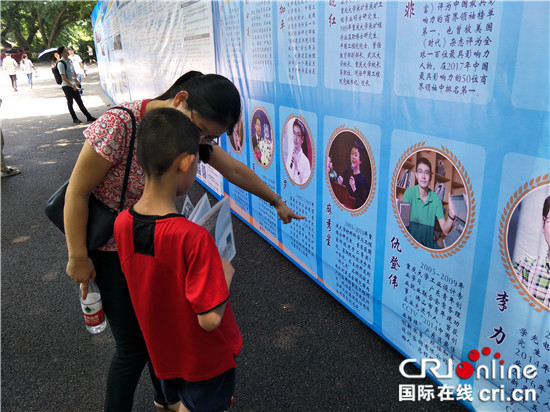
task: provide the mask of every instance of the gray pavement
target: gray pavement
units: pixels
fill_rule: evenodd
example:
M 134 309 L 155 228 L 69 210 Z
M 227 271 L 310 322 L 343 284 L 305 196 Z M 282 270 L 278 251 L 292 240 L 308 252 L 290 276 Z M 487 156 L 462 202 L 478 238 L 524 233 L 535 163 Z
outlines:
M 48 196 L 68 178 L 83 143 L 82 132 L 87 124 L 73 125 L 60 87 L 56 85 L 47 63 L 37 65 L 39 72 L 33 91 L 29 89 L 24 74 L 19 74 L 19 93 L 12 92 L 8 76 L 2 75 L 0 88 L 2 125 L 6 141 L 4 151 L 8 165 L 20 168 L 22 174 L 1 180 L 1 333 L 2 411 L 73 411 L 92 412 L 102 410 L 105 379 L 115 343 L 110 330 L 94 336 L 85 330 L 78 300 L 78 287 L 65 275 L 66 253 L 63 236 L 45 217 L 41 209 Z M 238 219 L 234 217 L 237 255 L 233 262 L 236 272 L 232 287 L 232 304 L 245 342 L 239 360 L 235 411 L 461 411 L 466 409 L 457 402 L 398 402 L 398 384 L 434 384 L 430 381 L 413 381 L 401 377 L 398 368 L 403 356 L 331 297 L 306 275 Z M 95 64 L 83 82 L 85 105 L 94 116 L 100 116 L 111 103 L 101 90 Z M 151 384 L 144 373 L 135 395 L 135 411 L 153 411 Z M 197 182 L 188 193 L 195 203 L 205 191 Z M 75 104 L 75 111 L 84 119 Z

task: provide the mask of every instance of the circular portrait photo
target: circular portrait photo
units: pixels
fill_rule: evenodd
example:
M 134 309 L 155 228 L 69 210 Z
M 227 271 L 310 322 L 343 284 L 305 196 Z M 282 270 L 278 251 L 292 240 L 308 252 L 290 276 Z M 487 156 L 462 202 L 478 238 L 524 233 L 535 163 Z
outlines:
M 309 180 L 312 174 L 314 154 L 313 153 L 313 146 L 309 129 L 303 119 L 298 117 L 292 116 L 286 122 L 283 131 L 283 158 L 287 174 L 293 183 L 300 185 L 305 185 Z
M 270 165 L 273 157 L 274 144 L 273 139 L 273 133 L 270 120 L 266 112 L 260 108 L 256 108 L 252 114 L 251 129 L 251 145 L 254 157 L 259 166 L 266 167 Z
M 229 142 L 231 147 L 233 151 L 239 153 L 242 151 L 244 144 L 244 123 L 241 117 L 235 126 L 234 125 L 233 131 L 229 136 Z
M 529 296 L 546 309 L 550 309 L 550 184 L 546 184 L 530 191 L 519 201 L 511 213 L 507 227 L 507 250 L 512 266 L 516 281 Z
M 468 224 L 470 199 L 464 183 L 464 178 L 451 160 L 439 150 L 424 149 L 414 153 L 405 160 L 398 172 L 395 193 L 395 204 L 402 224 L 411 236 L 414 241 L 426 248 L 435 250 L 449 248 L 461 239 Z
M 334 139 L 329 149 L 326 168 L 333 195 L 344 208 L 351 210 L 361 209 L 366 202 L 371 191 L 372 171 L 372 163 L 366 146 L 362 139 L 354 132 L 350 130 L 342 130 Z

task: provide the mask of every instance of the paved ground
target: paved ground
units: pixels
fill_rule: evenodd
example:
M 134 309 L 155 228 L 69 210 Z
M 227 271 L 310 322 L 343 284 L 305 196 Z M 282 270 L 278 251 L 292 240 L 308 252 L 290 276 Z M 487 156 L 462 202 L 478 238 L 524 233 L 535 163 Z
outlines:
M 2 273 L 2 365 L 2 411 L 73 411 L 92 412 L 101 410 L 107 369 L 115 344 L 109 329 L 94 337 L 85 330 L 78 302 L 78 288 L 65 274 L 66 254 L 63 237 L 45 217 L 41 209 L 48 196 L 68 178 L 83 142 L 82 131 L 87 125 L 73 125 L 60 87 L 56 85 L 47 64 L 41 64 L 34 90 L 28 89 L 23 74 L 19 75 L 19 93 L 12 92 L 6 75 L 1 76 L 2 124 L 6 141 L 4 151 L 8 165 L 21 169 L 21 175 L 3 179 L 1 187 Z M 403 356 L 351 314 L 248 227 L 234 217 L 238 254 L 233 263 L 237 272 L 232 287 L 232 303 L 245 343 L 239 360 L 236 411 L 460 411 L 466 408 L 455 402 L 398 402 L 399 383 L 416 383 L 401 377 L 398 368 Z M 96 65 L 84 81 L 84 103 L 95 117 L 103 113 L 110 102 L 100 89 Z M 150 383 L 144 374 L 135 396 L 135 411 L 153 411 Z M 205 190 L 195 183 L 189 195 L 195 203 Z

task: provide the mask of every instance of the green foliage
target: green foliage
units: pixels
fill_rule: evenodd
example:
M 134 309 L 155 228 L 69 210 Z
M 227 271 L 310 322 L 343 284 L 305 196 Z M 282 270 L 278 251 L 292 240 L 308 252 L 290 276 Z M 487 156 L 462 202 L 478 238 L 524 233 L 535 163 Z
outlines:
M 1 1 L 1 37 L 3 46 L 8 46 L 7 40 L 31 52 L 35 57 L 42 49 L 64 45 L 72 45 L 79 54 L 85 53 L 85 48 L 80 46 L 93 41 L 93 34 L 90 16 L 96 3 L 95 1 L 65 1 L 55 0 L 53 1 Z

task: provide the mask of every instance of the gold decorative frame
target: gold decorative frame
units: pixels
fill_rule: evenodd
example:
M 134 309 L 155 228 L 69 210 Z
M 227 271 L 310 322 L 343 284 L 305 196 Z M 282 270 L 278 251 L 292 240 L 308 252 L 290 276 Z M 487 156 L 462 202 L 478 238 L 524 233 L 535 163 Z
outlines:
M 550 312 L 550 308 L 546 307 L 530 294 L 525 288 L 519 280 L 513 268 L 513 264 L 509 254 L 508 241 L 508 228 L 511 216 L 519 203 L 528 195 L 530 191 L 545 185 L 550 184 L 550 173 L 534 178 L 519 187 L 510 198 L 505 207 L 502 213 L 499 228 L 499 233 L 498 238 L 499 242 L 499 246 L 502 262 L 508 276 L 514 287 L 526 302 L 538 312 L 546 311 Z
M 355 126 L 353 130 L 345 127 L 345 125 L 338 126 L 332 134 L 326 149 L 324 160 L 325 179 L 331 196 L 340 210 L 345 210 L 350 212 L 351 216 L 358 216 L 364 213 L 372 203 L 377 187 L 377 176 L 376 165 L 372 150 L 367 140 L 361 131 Z M 326 170 L 327 161 L 333 142 L 339 134 L 346 131 L 354 134 L 359 138 L 366 149 L 370 161 L 372 174 L 371 177 L 371 188 L 367 199 L 360 209 L 350 209 L 341 204 L 333 191 L 330 183 L 330 179 L 328 175 L 328 170 Z
M 307 187 L 311 181 L 313 177 L 316 164 L 316 158 L 317 158 L 313 139 L 309 125 L 301 115 L 290 114 L 283 123 L 283 127 L 281 133 L 281 152 L 282 166 L 285 170 L 287 176 L 294 184 L 302 189 Z M 291 179 L 287 169 L 286 168 L 286 160 L 284 157 L 284 152 L 283 148 L 284 142 L 284 133 L 288 123 L 291 119 L 295 119 L 295 118 L 299 119 L 302 123 L 306 127 L 308 135 L 308 139 L 310 143 L 312 151 L 312 160 L 310 176 L 306 182 L 300 185 L 295 182 Z
M 254 146 L 253 148 L 251 144 L 251 153 L 252 159 L 257 166 L 266 169 L 270 167 L 273 162 L 275 154 L 275 135 L 271 120 L 269 115 L 263 107 L 259 106 L 255 106 L 252 111 L 252 115 L 250 120 L 249 127 L 252 127 L 252 122 L 257 111 L 263 112 L 269 124 L 272 136 L 272 141 L 271 156 L 270 160 L 266 165 L 262 165 L 258 160 L 255 155 L 254 150 Z M 252 135 L 250 135 L 250 143 L 252 143 Z M 248 130 L 251 131 L 251 129 Z
M 476 202 L 471 182 L 469 176 L 458 158 L 447 148 L 443 146 L 439 149 L 433 147 L 425 146 L 425 142 L 420 142 L 408 148 L 398 160 L 392 176 L 392 204 L 394 215 L 402 233 L 415 249 L 420 248 L 429 252 L 433 258 L 446 258 L 455 254 L 463 248 L 466 242 L 471 236 L 475 220 L 476 212 Z M 468 203 L 469 207 L 466 225 L 460 237 L 454 244 L 449 247 L 438 250 L 425 247 L 415 240 L 410 234 L 404 225 L 399 214 L 395 200 L 397 189 L 397 183 L 399 174 L 406 160 L 418 151 L 433 151 L 443 156 L 448 159 L 459 173 L 468 194 Z

